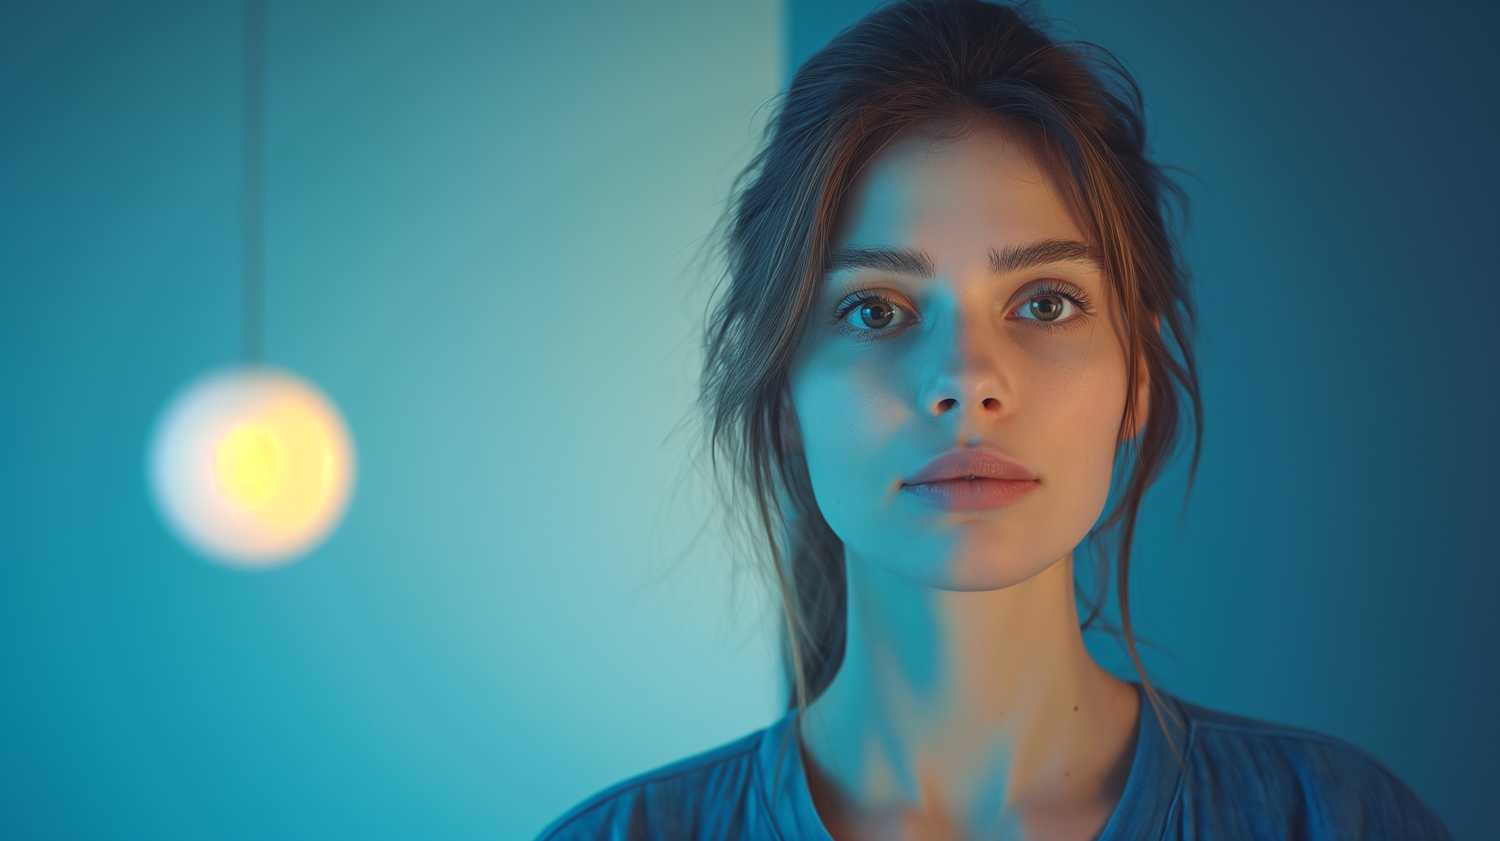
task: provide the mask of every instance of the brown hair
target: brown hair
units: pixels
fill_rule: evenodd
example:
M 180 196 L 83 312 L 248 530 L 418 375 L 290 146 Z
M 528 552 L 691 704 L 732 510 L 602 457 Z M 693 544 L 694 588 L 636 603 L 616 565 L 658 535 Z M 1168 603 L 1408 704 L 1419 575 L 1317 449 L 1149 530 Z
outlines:
M 741 177 L 724 227 L 727 276 L 717 289 L 706 328 L 702 401 L 707 417 L 710 464 L 732 496 L 728 501 L 763 536 L 784 616 L 784 661 L 793 708 L 804 706 L 826 689 L 842 660 L 847 606 L 843 546 L 817 508 L 803 455 L 786 447 L 784 423 L 789 411 L 788 371 L 825 269 L 830 237 L 858 164 L 905 129 L 937 121 L 966 127 L 987 118 L 1019 133 L 1049 170 L 1079 224 L 1100 254 L 1126 340 L 1128 386 L 1120 433 L 1136 429 L 1138 369 L 1149 372 L 1149 408 L 1143 425 L 1116 450 L 1124 481 L 1115 487 L 1113 508 L 1088 539 L 1105 558 L 1113 548 L 1121 634 L 1159 721 L 1164 707 L 1143 671 L 1131 622 L 1128 585 L 1133 540 L 1142 498 L 1191 426 L 1190 482 L 1199 456 L 1202 412 L 1192 345 L 1194 306 L 1168 223 L 1171 209 L 1184 207 L 1181 192 L 1147 156 L 1140 90 L 1116 58 L 1092 45 L 1054 40 L 1026 10 L 974 0 L 907 0 L 883 6 L 837 36 L 799 68 L 767 129 L 768 139 Z M 1075 584 L 1086 613 L 1083 626 L 1100 623 L 1110 579 L 1108 561 L 1096 564 L 1093 592 Z

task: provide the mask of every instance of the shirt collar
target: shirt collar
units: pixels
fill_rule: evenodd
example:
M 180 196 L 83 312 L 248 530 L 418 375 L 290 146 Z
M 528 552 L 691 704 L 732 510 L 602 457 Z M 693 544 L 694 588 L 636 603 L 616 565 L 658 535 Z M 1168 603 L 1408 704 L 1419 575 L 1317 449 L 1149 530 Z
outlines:
M 1160 720 L 1140 684 L 1132 682 L 1141 697 L 1135 752 L 1124 792 L 1097 841 L 1161 837 L 1172 805 L 1183 782 L 1182 765 L 1188 750 L 1185 712 L 1172 696 L 1157 692 L 1162 701 Z M 757 787 L 773 824 L 781 838 L 832 841 L 813 804 L 797 735 L 798 710 L 793 709 L 765 731 L 757 752 Z

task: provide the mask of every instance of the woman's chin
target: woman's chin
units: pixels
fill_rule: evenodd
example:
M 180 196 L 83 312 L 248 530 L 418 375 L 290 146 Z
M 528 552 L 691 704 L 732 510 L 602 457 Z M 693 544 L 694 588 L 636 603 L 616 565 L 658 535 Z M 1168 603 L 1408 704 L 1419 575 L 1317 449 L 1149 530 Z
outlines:
M 964 551 L 912 561 L 914 555 L 907 555 L 900 563 L 878 564 L 888 572 L 913 583 L 938 590 L 957 592 L 980 592 L 1001 590 L 1023 583 L 1055 565 L 1068 552 L 1032 554 L 997 552 L 991 547 L 984 551 Z
M 1007 562 L 987 558 L 975 560 L 966 559 L 953 567 L 946 586 L 939 588 L 957 592 L 981 592 L 1002 590 L 1024 583 L 1057 563 L 1056 557 L 1040 564 L 1033 560 L 1023 561 L 1018 560 Z

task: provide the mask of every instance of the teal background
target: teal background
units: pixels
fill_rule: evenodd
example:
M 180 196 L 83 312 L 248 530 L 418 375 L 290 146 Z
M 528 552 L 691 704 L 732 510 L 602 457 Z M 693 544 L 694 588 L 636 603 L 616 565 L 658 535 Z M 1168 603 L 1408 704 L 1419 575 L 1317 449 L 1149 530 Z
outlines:
M 238 346 L 239 4 L 47 2 L 0 2 L 0 837 L 33 839 L 522 838 L 598 787 L 769 723 L 780 695 L 754 589 L 711 529 L 688 445 L 704 242 L 784 72 L 870 5 L 832 0 L 612 3 L 271 3 L 268 133 L 267 358 L 315 380 L 345 411 L 360 454 L 360 483 L 343 527 L 306 560 L 269 574 L 236 573 L 193 558 L 161 526 L 144 491 L 144 447 L 157 411 L 190 377 L 233 360 Z M 1500 689 L 1500 559 L 1492 529 L 1497 502 L 1496 210 L 1497 10 L 1486 4 L 1066 2 L 1046 9 L 1125 57 L 1143 83 L 1160 158 L 1186 169 L 1196 211 L 1187 249 L 1202 290 L 1208 439 L 1197 493 L 1180 528 L 1174 474 L 1148 509 L 1135 595 L 1151 673 L 1167 688 L 1201 704 L 1331 732 L 1373 750 L 1438 810 L 1461 840 L 1487 837 L 1500 741 L 1492 700 Z M 1122 667 L 1108 640 L 1093 641 L 1101 660 Z
M 780 84 L 780 9 L 772 2 L 390 3 L 270 2 L 266 291 L 267 359 L 316 381 L 344 411 L 359 451 L 360 479 L 345 523 L 322 548 L 289 568 L 253 575 L 193 558 L 166 530 L 149 504 L 144 470 L 149 429 L 175 389 L 239 352 L 240 5 L 236 2 L 0 3 L 0 837 L 8 839 L 436 839 L 529 837 L 569 806 L 612 781 L 761 727 L 776 717 L 776 674 L 750 598 L 734 599 L 729 563 L 711 538 L 695 539 L 702 482 L 686 471 L 688 434 L 671 434 L 691 410 L 703 285 L 692 263 L 754 141 L 759 107 Z
M 1179 524 L 1183 471 L 1170 475 L 1148 503 L 1132 590 L 1137 630 L 1157 646 L 1142 653 L 1156 682 L 1194 703 L 1339 735 L 1372 751 L 1436 809 L 1459 840 L 1494 837 L 1493 793 L 1500 788 L 1500 729 L 1493 700 L 1500 691 L 1500 554 L 1493 529 L 1500 504 L 1500 375 L 1495 231 L 1500 229 L 1500 164 L 1493 142 L 1500 119 L 1500 55 L 1493 47 L 1500 7 L 1492 3 L 1291 2 L 1205 3 L 1184 0 L 1053 0 L 1042 5 L 1066 33 L 1099 43 L 1124 59 L 1144 91 L 1158 159 L 1182 168 L 1194 211 L 1185 249 L 1201 290 L 1203 378 L 1207 425 L 1203 460 L 1188 516 Z M 788 69 L 876 4 L 854 0 L 789 0 Z M 1124 675 L 1129 665 L 1110 638 L 1090 634 L 1097 657 Z

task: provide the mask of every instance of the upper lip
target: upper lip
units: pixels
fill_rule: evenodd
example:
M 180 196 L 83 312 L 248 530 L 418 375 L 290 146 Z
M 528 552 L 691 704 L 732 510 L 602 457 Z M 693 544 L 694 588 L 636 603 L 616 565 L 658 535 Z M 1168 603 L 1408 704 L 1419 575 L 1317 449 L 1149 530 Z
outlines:
M 1019 481 L 1034 481 L 1038 478 L 1028 469 L 1006 456 L 994 450 L 985 448 L 951 450 L 933 459 L 903 484 L 910 485 L 962 479 L 989 479 Z

